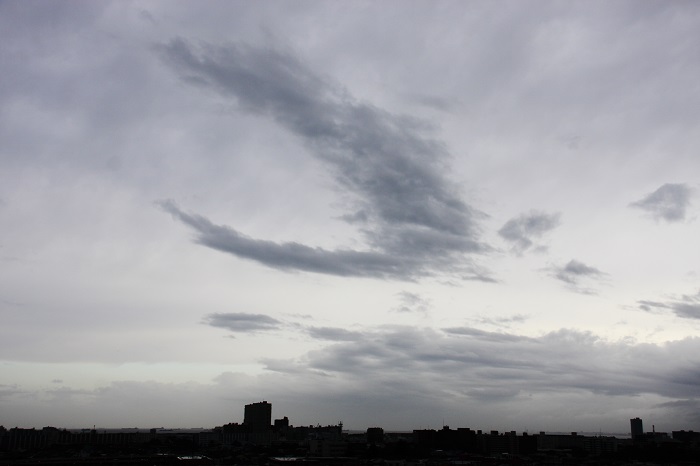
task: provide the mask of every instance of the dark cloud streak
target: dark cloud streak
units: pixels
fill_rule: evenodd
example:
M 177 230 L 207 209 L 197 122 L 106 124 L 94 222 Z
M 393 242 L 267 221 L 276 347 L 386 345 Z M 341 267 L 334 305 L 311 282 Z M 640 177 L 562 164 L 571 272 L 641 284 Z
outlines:
M 185 213 L 172 201 L 162 201 L 157 204 L 179 220 L 197 231 L 197 242 L 210 248 L 229 253 L 241 258 L 253 260 L 273 268 L 289 271 L 303 271 L 342 276 L 397 277 L 406 279 L 417 273 L 423 272 L 423 266 L 413 258 L 397 258 L 383 253 L 342 250 L 331 251 L 320 248 L 314 248 L 294 242 L 280 243 L 264 240 L 252 239 L 227 226 L 216 225 L 201 215 Z
M 276 330 L 280 328 L 281 322 L 269 316 L 263 314 L 241 313 L 215 313 L 207 315 L 204 319 L 204 322 L 209 325 L 215 327 L 223 328 L 235 333 L 246 333 L 264 331 Z
M 361 221 L 366 239 L 373 252 L 327 251 L 295 243 L 278 244 L 248 238 L 229 228 L 215 226 L 202 217 L 188 216 L 177 210 L 177 217 L 199 231 L 202 244 L 278 268 L 341 275 L 411 277 L 424 275 L 436 270 L 449 271 L 468 268 L 467 278 L 488 279 L 472 267 L 464 254 L 486 252 L 490 248 L 480 241 L 479 219 L 485 216 L 461 200 L 455 185 L 443 176 L 448 156 L 445 145 L 429 136 L 429 125 L 417 120 L 387 112 L 372 105 L 356 101 L 344 90 L 312 72 L 293 56 L 275 50 L 236 45 L 223 47 L 203 46 L 196 50 L 182 39 L 176 39 L 159 48 L 161 54 L 188 82 L 214 91 L 227 98 L 234 98 L 243 111 L 269 117 L 302 139 L 316 157 L 324 163 L 341 187 L 354 198 L 357 212 L 341 217 L 350 222 Z

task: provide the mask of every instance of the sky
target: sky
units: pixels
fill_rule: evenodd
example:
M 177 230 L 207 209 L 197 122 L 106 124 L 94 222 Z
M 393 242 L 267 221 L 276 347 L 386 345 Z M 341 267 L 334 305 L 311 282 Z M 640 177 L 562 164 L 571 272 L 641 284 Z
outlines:
M 217 2 L 153 1 L 51 2 L 8 0 L 0 2 L 0 425 L 7 427 L 210 427 L 243 420 L 243 405 L 264 400 L 272 402 L 274 419 L 288 416 L 292 425 L 345 423 L 345 428 L 401 430 L 441 427 L 528 431 L 629 432 L 629 418 L 642 417 L 647 431 L 700 430 L 700 89 L 700 3 L 689 1 L 321 1 Z

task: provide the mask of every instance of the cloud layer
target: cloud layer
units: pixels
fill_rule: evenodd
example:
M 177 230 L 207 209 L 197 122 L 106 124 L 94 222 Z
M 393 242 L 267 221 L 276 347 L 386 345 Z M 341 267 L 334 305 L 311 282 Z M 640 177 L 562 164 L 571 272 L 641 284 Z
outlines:
M 637 344 L 626 341 L 606 341 L 589 332 L 563 329 L 536 337 L 528 337 L 510 333 L 489 332 L 470 327 L 457 327 L 438 330 L 388 326 L 374 331 L 365 331 L 362 338 L 333 344 L 312 353 L 295 364 L 303 364 L 303 368 L 336 377 L 361 377 L 374 383 L 391 385 L 396 380 L 426 381 L 425 390 L 431 385 L 436 391 L 457 393 L 466 399 L 480 399 L 482 394 L 501 393 L 500 388 L 509 387 L 508 397 L 515 398 L 531 392 L 563 392 L 581 390 L 609 395 L 632 396 L 648 393 L 674 398 L 693 398 L 700 387 L 700 374 L 695 368 L 700 361 L 700 353 L 694 353 L 700 346 L 700 338 L 690 338 L 661 345 Z M 670 354 L 684 357 L 669 362 Z
M 607 340 L 587 331 L 562 329 L 533 337 L 505 331 L 488 331 L 472 326 L 449 327 L 441 329 L 393 325 L 349 330 L 344 328 L 291 325 L 298 333 L 329 343 L 296 359 L 268 359 L 264 361 L 268 370 L 278 373 L 307 374 L 312 377 L 328 377 L 338 382 L 360 379 L 369 386 L 391 388 L 397 380 L 408 381 L 418 390 L 437 397 L 451 393 L 463 398 L 465 402 L 502 399 L 519 399 L 530 393 L 562 393 L 582 391 L 609 396 L 634 396 L 652 394 L 673 399 L 695 399 L 700 388 L 700 338 L 691 337 L 662 344 L 638 343 L 631 339 Z M 211 316 L 211 325 L 227 328 L 233 332 L 240 330 L 238 322 L 243 321 L 244 328 L 252 321 L 251 330 L 256 330 L 259 324 L 275 327 L 280 322 L 266 315 L 226 314 Z M 498 322 L 522 321 L 524 317 L 514 316 Z M 697 302 L 698 296 L 687 297 Z M 416 394 L 404 393 L 407 398 Z

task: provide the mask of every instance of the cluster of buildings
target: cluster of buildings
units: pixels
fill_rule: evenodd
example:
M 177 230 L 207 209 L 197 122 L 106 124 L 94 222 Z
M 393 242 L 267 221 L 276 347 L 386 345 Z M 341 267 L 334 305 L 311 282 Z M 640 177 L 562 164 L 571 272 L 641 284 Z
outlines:
M 620 449 L 666 449 L 663 451 L 700 451 L 700 432 L 673 431 L 671 436 L 654 431 L 644 433 L 642 420 L 638 418 L 630 419 L 631 438 L 618 438 L 611 436 L 584 436 L 574 432 L 570 434 L 524 433 L 473 430 L 469 428 L 451 429 L 448 425 L 439 430 L 425 429 L 399 433 L 385 433 L 381 427 L 370 427 L 363 433 L 344 432 L 342 424 L 322 426 L 291 426 L 288 417 L 272 420 L 272 405 L 266 401 L 245 405 L 243 423 L 231 423 L 208 430 L 180 432 L 163 432 L 155 430 L 135 432 L 112 432 L 93 430 L 75 432 L 48 427 L 41 429 L 6 429 L 0 426 L 0 451 L 8 452 L 37 450 L 52 445 L 115 445 L 128 446 L 154 444 L 157 440 L 177 436 L 183 437 L 195 447 L 203 451 L 252 447 L 284 452 L 298 456 L 335 458 L 344 457 L 360 457 L 383 452 L 399 455 L 428 455 L 437 452 L 458 452 L 462 454 L 485 455 L 527 456 L 560 452 L 577 452 L 589 456 L 616 455 Z
M 671 440 L 686 443 L 696 443 L 700 442 L 700 432 L 688 431 L 683 430 L 677 431 L 672 431 L 671 438 L 666 432 L 656 432 L 654 425 L 651 432 L 644 432 L 643 423 L 642 419 L 636 418 L 630 419 L 630 430 L 631 438 L 634 442 L 639 444 L 658 443 L 663 443 Z
M 17 451 L 29 451 L 42 449 L 54 445 L 79 445 L 102 446 L 122 445 L 123 446 L 144 444 L 156 439 L 156 429 L 151 429 L 145 432 L 141 431 L 99 431 L 95 429 L 83 429 L 79 431 L 74 431 L 52 427 L 45 427 L 41 429 L 33 429 L 13 428 L 8 430 L 0 425 L 0 451 L 8 452 Z
M 230 423 L 199 434 L 199 443 L 204 446 L 253 444 L 268 446 L 274 443 L 289 443 L 306 445 L 313 454 L 320 454 L 324 456 L 336 456 L 345 452 L 343 437 L 343 424 L 320 426 L 303 426 L 295 427 L 290 424 L 288 417 L 272 420 L 272 405 L 266 401 L 245 405 L 243 423 Z

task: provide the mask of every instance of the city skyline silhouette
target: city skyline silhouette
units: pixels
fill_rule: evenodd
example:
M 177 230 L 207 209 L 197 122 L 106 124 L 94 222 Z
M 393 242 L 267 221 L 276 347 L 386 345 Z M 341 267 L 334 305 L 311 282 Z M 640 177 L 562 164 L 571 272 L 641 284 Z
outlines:
M 441 429 L 414 429 L 409 432 L 389 432 L 378 426 L 369 427 L 362 431 L 345 431 L 343 424 L 295 426 L 287 416 L 273 419 L 272 404 L 264 400 L 244 405 L 243 422 L 233 422 L 207 429 L 100 429 L 96 428 L 75 430 L 46 427 L 40 429 L 0 428 L 0 461 L 7 465 L 62 464 L 140 464 L 154 461 L 159 464 L 237 464 L 244 462 L 261 464 L 300 463 L 357 465 L 364 464 L 388 464 L 398 466 L 460 464 L 467 461 L 471 464 L 549 464 L 565 461 L 569 464 L 622 464 L 663 460 L 663 464 L 689 464 L 700 457 L 700 432 L 680 430 L 670 433 L 644 430 L 643 420 L 637 417 L 629 420 L 630 434 L 521 432 L 473 429 L 468 427 L 452 428 L 444 424 Z

